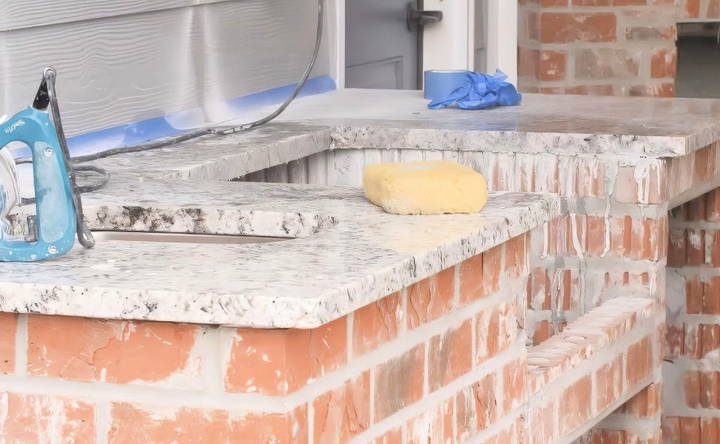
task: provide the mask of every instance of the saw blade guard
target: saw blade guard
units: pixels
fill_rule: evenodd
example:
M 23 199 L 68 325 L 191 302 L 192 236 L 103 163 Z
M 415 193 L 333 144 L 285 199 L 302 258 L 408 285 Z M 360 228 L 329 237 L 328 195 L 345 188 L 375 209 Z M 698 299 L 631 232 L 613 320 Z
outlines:
M 60 145 L 56 131 L 49 114 L 29 106 L 0 125 L 0 150 L 13 142 L 21 142 L 30 147 L 33 163 L 33 173 L 36 204 L 36 213 L 28 227 L 32 232 L 26 234 L 27 241 L 8 240 L 4 233 L 0 234 L 0 261 L 23 262 L 49 259 L 66 253 L 73 247 L 76 230 L 76 214 L 73 201 L 73 192 L 69 179 L 63 151 Z
M 8 150 L 0 149 L 0 239 L 7 230 L 9 225 L 7 217 L 11 209 L 20 203 L 20 196 L 17 172 L 14 161 Z

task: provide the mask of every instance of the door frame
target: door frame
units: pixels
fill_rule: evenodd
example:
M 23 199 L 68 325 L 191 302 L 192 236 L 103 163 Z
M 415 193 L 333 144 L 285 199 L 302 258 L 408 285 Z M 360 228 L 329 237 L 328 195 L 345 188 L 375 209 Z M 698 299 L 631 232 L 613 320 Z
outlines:
M 441 10 L 444 15 L 443 21 L 425 31 L 423 41 L 423 70 L 432 69 L 466 69 L 473 70 L 475 66 L 476 45 L 481 41 L 485 43 L 485 65 L 488 72 L 494 72 L 496 68 L 501 68 L 513 83 L 517 81 L 517 32 L 518 10 L 517 1 L 499 0 L 455 0 L 451 1 L 433 0 L 424 0 L 426 9 Z M 335 80 L 338 89 L 345 89 L 345 0 L 328 0 L 326 22 L 328 30 L 328 47 L 331 63 L 331 75 Z M 486 28 L 484 39 L 477 39 L 475 35 L 475 19 L 476 7 L 484 7 Z M 453 51 L 448 51 L 448 47 L 457 48 Z
M 500 69 L 508 75 L 508 80 L 516 85 L 517 79 L 518 51 L 517 47 L 518 33 L 518 2 L 503 0 L 485 0 L 486 4 L 486 51 L 486 65 L 488 73 Z

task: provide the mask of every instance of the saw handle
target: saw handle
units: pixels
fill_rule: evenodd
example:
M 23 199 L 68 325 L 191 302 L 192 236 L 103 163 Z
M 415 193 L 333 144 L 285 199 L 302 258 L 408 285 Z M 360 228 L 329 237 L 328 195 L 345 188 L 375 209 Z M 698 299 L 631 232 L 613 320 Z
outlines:
M 15 262 L 43 260 L 59 256 L 69 251 L 73 247 L 76 230 L 76 216 L 74 208 L 72 191 L 62 150 L 55 129 L 48 114 L 28 106 L 0 126 L 0 149 L 13 142 L 21 142 L 27 144 L 32 151 L 34 184 L 36 203 L 36 214 L 35 218 L 36 240 L 31 242 L 21 241 L 11 241 L 0 238 L 0 261 L 11 261 Z

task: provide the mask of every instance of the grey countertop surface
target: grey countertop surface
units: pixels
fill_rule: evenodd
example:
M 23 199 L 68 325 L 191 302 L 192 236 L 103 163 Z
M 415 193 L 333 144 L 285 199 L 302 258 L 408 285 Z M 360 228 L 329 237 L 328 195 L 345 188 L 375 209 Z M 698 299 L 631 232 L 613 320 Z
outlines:
M 103 241 L 90 251 L 77 246 L 67 255 L 54 261 L 26 264 L 0 263 L 0 311 L 82 316 L 101 318 L 155 320 L 269 328 L 309 328 L 321 325 L 529 230 L 560 214 L 559 198 L 547 194 L 494 193 L 485 209 L 477 215 L 390 216 L 367 202 L 358 188 L 229 182 L 232 178 L 331 149 L 356 148 L 396 148 L 584 153 L 593 152 L 624 156 L 679 156 L 718 140 L 720 100 L 699 100 L 526 95 L 522 106 L 474 112 L 452 110 L 430 111 L 418 91 L 345 90 L 298 100 L 278 122 L 250 133 L 205 139 L 148 152 L 112 157 L 96 163 L 110 169 L 114 175 L 107 188 L 84 196 L 87 217 L 93 229 L 178 232 L 286 237 L 285 241 L 264 244 L 220 245 Z
M 93 229 L 183 232 L 284 237 L 281 241 L 261 244 L 229 245 L 102 241 L 89 251 L 77 245 L 70 253 L 56 260 L 37 263 L 0 263 L 0 311 L 68 315 L 101 318 L 153 320 L 256 327 L 309 328 L 324 324 L 524 232 L 559 214 L 559 200 L 553 195 L 509 193 L 493 195 L 481 214 L 463 215 L 415 216 L 389 215 L 367 202 L 357 188 L 233 182 L 199 182 L 140 178 L 132 175 L 117 175 L 106 190 L 86 196 L 86 213 Z
M 429 110 L 421 91 L 373 90 L 347 89 L 302 99 L 281 116 L 281 121 L 300 121 L 316 125 L 325 125 L 333 128 L 337 147 L 357 147 L 410 148 L 476 150 L 484 149 L 539 152 L 547 151 L 564 153 L 573 152 L 608 153 L 659 157 L 684 155 L 720 140 L 720 99 L 700 99 L 524 94 L 521 106 L 475 111 L 465 111 L 457 109 Z

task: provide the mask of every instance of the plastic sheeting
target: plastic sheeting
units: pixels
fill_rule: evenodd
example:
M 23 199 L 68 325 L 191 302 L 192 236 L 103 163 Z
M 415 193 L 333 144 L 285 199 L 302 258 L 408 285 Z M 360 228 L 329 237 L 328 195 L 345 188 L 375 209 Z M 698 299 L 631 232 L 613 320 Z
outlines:
M 456 106 L 462 109 L 470 110 L 483 109 L 499 106 L 509 106 L 518 105 L 521 101 L 522 97 L 511 83 L 506 82 L 507 76 L 499 70 L 493 75 L 470 72 L 465 74 L 466 81 L 450 93 L 447 97 L 439 98 L 435 98 L 429 103 L 428 107 L 432 109 L 444 108 L 450 106 Z

